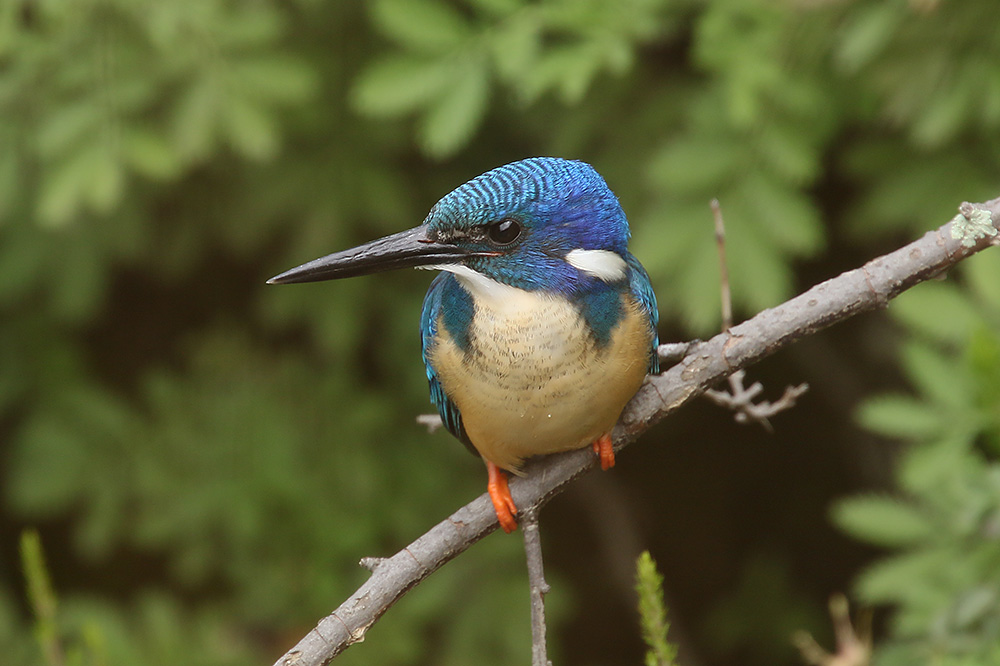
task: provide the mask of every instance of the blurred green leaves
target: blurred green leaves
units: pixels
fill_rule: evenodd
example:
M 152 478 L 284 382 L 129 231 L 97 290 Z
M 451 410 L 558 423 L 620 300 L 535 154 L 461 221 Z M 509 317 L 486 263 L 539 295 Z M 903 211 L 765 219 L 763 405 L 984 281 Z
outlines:
M 36 213 L 41 223 L 59 227 L 86 213 L 105 215 L 119 204 L 131 172 L 159 180 L 172 179 L 210 157 L 222 143 L 248 159 L 272 158 L 280 142 L 276 114 L 309 98 L 316 86 L 315 76 L 302 60 L 280 53 L 280 41 L 288 24 L 278 7 L 265 3 L 239 8 L 227 2 L 182 2 L 148 8 L 128 2 L 104 0 L 75 6 L 69 13 L 56 3 L 14 3 L 5 22 L 11 62 L 0 78 L 0 104 L 13 128 L 1 149 L 20 156 L 22 165 L 36 164 L 40 175 Z M 27 19 L 17 20 L 18 8 Z
M 951 284 L 929 284 L 898 298 L 897 318 L 909 322 L 913 337 L 904 345 L 902 361 L 916 394 L 875 397 L 866 401 L 858 415 L 867 428 L 908 442 L 897 476 L 901 497 L 863 496 L 846 499 L 836 507 L 835 518 L 852 536 L 896 551 L 868 569 L 858 582 L 857 590 L 867 602 L 894 604 L 893 639 L 880 646 L 881 664 L 938 663 L 945 659 L 965 659 L 975 663 L 992 663 L 1000 633 L 1000 556 L 997 529 L 1000 524 L 1000 304 L 995 284 L 1000 265 L 997 254 L 989 251 L 962 264 L 965 290 Z
M 604 1 L 527 3 L 520 0 L 470 1 L 461 10 L 442 0 L 379 0 L 372 4 L 372 22 L 397 48 L 369 65 L 357 80 L 353 93 L 354 106 L 362 113 L 376 117 L 419 116 L 415 134 L 423 152 L 435 158 L 449 157 L 468 144 L 486 117 L 493 81 L 510 90 L 519 106 L 529 103 L 550 92 L 556 92 L 566 104 L 579 103 L 598 76 L 606 70 L 621 75 L 632 65 L 635 46 L 653 38 L 662 27 L 664 3 L 650 0 L 610 3 Z
M 718 283 L 709 201 L 719 197 L 726 215 L 734 299 L 744 315 L 775 304 L 803 285 L 796 272 L 836 243 L 866 257 L 953 216 L 955 202 L 994 196 L 1000 163 L 1000 56 L 989 36 L 994 0 L 955 3 L 866 0 L 826 3 L 755 0 L 381 0 L 371 3 L 89 0 L 75 3 L 10 0 L 0 4 L 0 487 L 5 518 L 66 533 L 63 569 L 97 576 L 96 582 L 55 577 L 64 632 L 100 637 L 108 663 L 258 663 L 284 648 L 361 581 L 357 557 L 394 550 L 481 489 L 481 466 L 444 435 L 428 437 L 411 417 L 429 409 L 415 330 L 428 275 L 406 274 L 338 284 L 265 289 L 262 281 L 277 271 L 356 242 L 416 224 L 440 195 L 486 169 L 524 156 L 549 154 L 591 160 L 619 195 L 632 221 L 634 250 L 654 277 L 664 323 L 697 335 L 718 329 Z M 916 641 L 988 636 L 996 584 L 990 550 L 1000 384 L 1000 267 L 990 252 L 967 263 L 958 281 L 924 285 L 892 306 L 901 331 L 893 342 L 914 392 L 868 399 L 859 418 L 877 433 L 918 441 L 902 467 L 902 497 L 870 496 L 845 504 L 841 520 L 860 536 L 904 551 L 861 584 L 870 599 L 903 603 L 898 635 Z M 527 614 L 515 541 L 489 541 L 433 578 L 391 612 L 352 658 L 365 663 L 510 663 L 526 654 Z M 14 663 L 35 663 L 16 587 L 0 581 L 0 634 Z M 748 569 L 748 600 L 786 574 L 780 565 Z M 119 570 L 135 579 L 125 594 L 102 589 L 99 577 Z M 962 563 L 962 577 L 934 576 L 942 558 Z M 897 592 L 910 574 L 935 578 L 933 584 Z M 766 633 L 756 626 L 729 641 Z

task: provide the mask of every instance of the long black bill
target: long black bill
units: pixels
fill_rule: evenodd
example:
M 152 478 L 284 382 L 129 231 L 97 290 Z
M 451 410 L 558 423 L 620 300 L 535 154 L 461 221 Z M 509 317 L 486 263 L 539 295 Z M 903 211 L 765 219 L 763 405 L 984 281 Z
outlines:
M 464 257 L 475 254 L 454 245 L 435 242 L 427 237 L 428 228 L 423 225 L 385 237 L 354 248 L 333 253 L 298 266 L 269 279 L 268 284 L 302 283 L 357 276 L 401 268 L 456 263 Z

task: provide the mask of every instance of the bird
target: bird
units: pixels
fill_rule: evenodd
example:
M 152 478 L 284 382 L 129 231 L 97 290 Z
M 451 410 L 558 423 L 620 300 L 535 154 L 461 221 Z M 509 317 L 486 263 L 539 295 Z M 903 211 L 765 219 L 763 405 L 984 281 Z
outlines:
M 598 172 L 586 162 L 552 157 L 534 157 L 497 167 L 459 186 L 436 203 L 419 226 L 310 261 L 271 278 L 269 284 L 299 283 L 344 278 L 409 267 L 439 271 L 424 298 L 419 330 L 430 395 L 446 429 L 486 462 L 489 493 L 500 527 L 508 534 L 516 529 L 518 511 L 509 489 L 508 474 L 520 475 L 527 458 L 591 446 L 605 471 L 616 463 L 610 434 L 625 406 L 649 374 L 658 373 L 658 310 L 648 273 L 628 249 L 631 229 L 618 199 Z

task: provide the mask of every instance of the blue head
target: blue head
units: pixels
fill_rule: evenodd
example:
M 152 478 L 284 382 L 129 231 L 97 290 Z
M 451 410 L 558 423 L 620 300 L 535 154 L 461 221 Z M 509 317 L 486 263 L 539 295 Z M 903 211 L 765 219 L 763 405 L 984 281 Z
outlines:
M 271 278 L 272 283 L 301 282 L 344 277 L 409 266 L 475 273 L 501 283 L 527 290 L 546 290 L 569 294 L 585 291 L 594 284 L 625 278 L 629 228 L 623 209 L 601 176 L 587 163 L 556 158 L 530 158 L 496 168 L 460 186 L 436 203 L 421 226 L 352 249 L 332 254 Z
M 432 208 L 425 221 L 429 237 L 437 241 L 461 244 L 476 253 L 463 262 L 468 268 L 499 282 L 528 290 L 544 289 L 565 292 L 575 291 L 591 282 L 595 276 L 579 267 L 590 268 L 585 257 L 607 264 L 611 252 L 618 257 L 625 257 L 629 236 L 627 219 L 616 197 L 599 174 L 587 163 L 554 158 L 531 158 L 496 168 L 466 183 L 445 196 Z

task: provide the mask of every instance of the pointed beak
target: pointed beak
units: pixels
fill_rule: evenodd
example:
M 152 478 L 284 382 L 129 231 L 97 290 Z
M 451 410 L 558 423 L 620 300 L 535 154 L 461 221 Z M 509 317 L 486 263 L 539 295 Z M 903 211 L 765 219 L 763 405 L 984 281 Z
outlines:
M 424 224 L 412 229 L 388 236 L 351 249 L 333 253 L 284 272 L 268 280 L 267 284 L 282 284 L 311 282 L 358 276 L 401 268 L 429 266 L 453 263 L 457 263 L 466 257 L 479 254 L 451 244 L 439 243 L 428 238 L 428 229 Z

